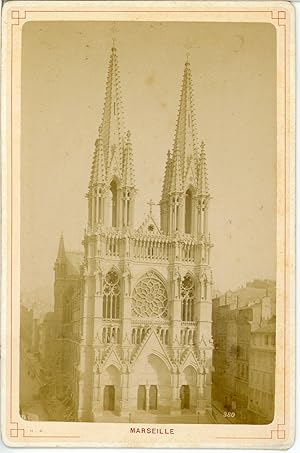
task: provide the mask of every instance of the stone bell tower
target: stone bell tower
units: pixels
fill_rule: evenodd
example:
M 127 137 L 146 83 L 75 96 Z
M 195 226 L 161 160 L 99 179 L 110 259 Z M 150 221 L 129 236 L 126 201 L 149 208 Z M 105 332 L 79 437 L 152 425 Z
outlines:
M 198 356 L 200 364 L 197 379 L 197 385 L 199 392 L 197 405 L 199 412 L 210 405 L 210 391 L 212 343 L 211 331 L 212 313 L 212 301 L 211 297 L 212 277 L 210 266 L 210 250 L 212 246 L 208 229 L 208 213 L 210 197 L 208 184 L 206 154 L 204 141 L 198 144 L 194 109 L 191 66 L 187 59 L 184 69 L 177 121 L 172 152 L 168 151 L 160 205 L 161 223 L 161 231 L 174 242 L 174 252 L 170 261 L 169 272 L 169 279 L 172 283 L 173 288 L 171 292 L 171 337 L 173 348 L 173 355 L 181 354 L 186 344 L 193 345 Z

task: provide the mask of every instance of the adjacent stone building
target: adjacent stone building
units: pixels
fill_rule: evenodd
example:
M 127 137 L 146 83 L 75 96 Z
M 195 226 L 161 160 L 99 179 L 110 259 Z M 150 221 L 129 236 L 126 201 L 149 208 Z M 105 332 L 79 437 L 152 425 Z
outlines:
M 214 366 L 212 395 L 214 400 L 227 410 L 236 412 L 237 422 L 264 423 L 271 421 L 273 417 L 274 405 L 275 348 L 275 284 L 270 289 L 247 286 L 234 292 L 229 291 L 224 295 L 217 297 L 213 300 L 213 335 L 214 341 L 213 366 Z M 270 337 L 266 345 L 267 332 L 268 328 Z
M 198 145 L 193 102 L 191 67 L 190 62 L 185 62 L 178 116 L 172 153 L 168 151 L 160 205 L 160 223 L 155 220 L 150 201 L 150 211 L 140 226 L 135 226 L 135 202 L 136 192 L 131 134 L 124 129 L 117 51 L 113 46 L 110 56 L 102 121 L 96 141 L 87 196 L 88 211 L 87 226 L 83 240 L 83 255 L 67 252 L 61 237 L 55 268 L 55 302 L 54 317 L 56 329 L 53 367 L 56 378 L 56 396 L 68 402 L 70 419 L 85 421 L 99 421 L 107 411 L 123 416 L 136 411 L 164 413 L 174 415 L 196 412 L 203 414 L 211 408 L 212 338 L 211 333 L 212 315 L 210 253 L 212 245 L 208 229 L 209 193 L 204 142 Z
M 272 422 L 274 414 L 275 384 L 275 367 L 276 349 L 275 336 L 276 330 L 275 315 L 272 318 L 262 321 L 260 326 L 255 329 L 251 335 L 251 340 L 249 362 L 249 386 L 248 409 L 248 419 L 249 423 L 266 424 Z

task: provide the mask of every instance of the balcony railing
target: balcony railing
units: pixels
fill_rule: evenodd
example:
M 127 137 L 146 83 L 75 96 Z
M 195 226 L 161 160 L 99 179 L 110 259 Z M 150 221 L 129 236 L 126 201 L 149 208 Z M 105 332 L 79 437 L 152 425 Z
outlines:
M 105 241 L 104 252 L 107 257 L 116 257 L 125 256 L 133 258 L 137 260 L 146 261 L 153 261 L 168 262 L 169 259 L 175 258 L 188 263 L 190 262 L 194 262 L 196 258 L 196 245 L 192 240 L 182 241 L 170 240 L 164 237 L 155 236 L 151 237 L 147 236 L 133 236 L 126 238 L 112 232 L 105 236 L 104 243 Z

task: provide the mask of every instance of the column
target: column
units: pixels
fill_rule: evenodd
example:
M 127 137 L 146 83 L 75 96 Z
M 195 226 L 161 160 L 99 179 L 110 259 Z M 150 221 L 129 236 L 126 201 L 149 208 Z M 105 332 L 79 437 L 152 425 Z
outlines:
M 132 227 L 134 226 L 134 207 L 135 201 L 133 197 L 132 197 L 130 201 L 130 213 L 129 222 L 129 226 Z
M 172 373 L 171 376 L 171 401 L 170 414 L 173 415 L 180 415 L 181 413 L 181 401 L 179 395 L 179 377 L 177 373 Z
M 98 332 L 98 334 L 101 338 L 102 333 L 101 328 L 101 322 L 103 315 L 103 304 L 102 283 L 102 272 L 98 271 L 95 276 L 95 293 L 94 320 L 94 333 Z
M 127 226 L 127 193 L 126 191 L 123 199 L 122 201 L 123 203 L 123 219 L 122 226 Z
M 103 216 L 103 224 L 106 224 L 104 225 L 109 226 L 109 211 L 108 213 L 109 207 L 109 191 L 106 191 L 103 195 L 103 211 L 104 215 Z
M 172 209 L 173 209 L 172 205 L 172 201 L 170 199 L 169 210 L 169 225 L 168 232 L 171 233 L 173 232 L 173 218 Z
M 92 225 L 92 198 L 90 193 L 88 196 L 88 221 L 90 228 Z
M 129 375 L 126 373 L 122 373 L 121 375 L 120 404 L 119 415 L 122 416 L 127 416 L 129 413 L 129 402 L 128 398 L 129 382 Z
M 200 415 L 204 415 L 205 413 L 206 404 L 204 392 L 204 369 L 203 372 L 197 375 L 197 393 L 198 391 L 197 400 L 197 411 Z
M 204 230 L 205 234 L 207 234 L 208 228 L 208 207 L 209 201 L 208 198 L 205 202 L 204 219 Z
M 122 191 L 121 189 L 117 189 L 117 193 L 116 218 L 116 225 L 117 227 L 121 227 L 122 225 L 122 206 L 123 202 Z
M 98 221 L 99 212 L 98 207 L 98 189 L 96 189 L 95 202 L 95 226 L 97 225 Z
M 196 231 L 196 200 L 193 196 L 192 199 L 192 203 L 191 210 L 192 208 L 191 229 L 191 234 L 194 235 L 195 235 Z
M 150 387 L 149 385 L 145 385 L 146 392 L 145 395 L 145 409 L 147 413 L 149 410 L 149 395 Z

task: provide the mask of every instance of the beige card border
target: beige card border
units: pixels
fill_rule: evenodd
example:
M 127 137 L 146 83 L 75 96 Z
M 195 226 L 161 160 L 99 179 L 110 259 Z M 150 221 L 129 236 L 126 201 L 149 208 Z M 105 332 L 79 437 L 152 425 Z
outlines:
M 4 6 L 2 17 L 2 168 L 3 243 L 2 279 L 2 438 L 8 446 L 99 446 L 122 447 L 242 447 L 286 448 L 292 444 L 294 437 L 294 406 L 295 384 L 294 366 L 295 348 L 294 320 L 295 316 L 294 265 L 295 220 L 294 207 L 295 180 L 294 165 L 294 9 L 288 2 L 273 1 L 257 2 L 161 2 L 17 2 L 11 1 Z M 121 21 L 125 20 L 152 21 L 261 22 L 273 24 L 276 30 L 277 45 L 277 271 L 276 383 L 275 414 L 273 422 L 268 425 L 166 425 L 117 423 L 33 422 L 22 420 L 18 410 L 19 378 L 20 258 L 20 146 L 21 54 L 22 27 L 26 21 L 90 20 Z M 131 434 L 130 427 L 156 427 L 166 431 L 174 430 L 174 434 Z

